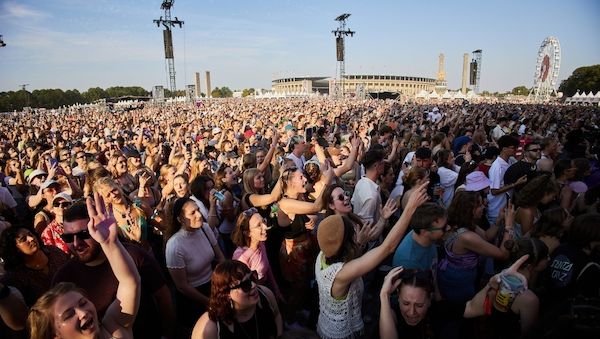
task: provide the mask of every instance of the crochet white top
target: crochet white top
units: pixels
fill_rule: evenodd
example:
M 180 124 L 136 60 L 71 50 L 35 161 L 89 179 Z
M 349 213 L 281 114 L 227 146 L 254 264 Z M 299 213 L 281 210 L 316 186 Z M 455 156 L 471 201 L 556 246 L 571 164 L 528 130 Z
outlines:
M 362 278 L 354 280 L 351 284 L 348 293 L 344 299 L 337 299 L 331 296 L 331 289 L 336 276 L 345 263 L 339 262 L 326 267 L 323 252 L 320 252 L 316 260 L 315 268 L 316 280 L 318 284 L 320 310 L 317 327 L 317 331 L 319 336 L 324 339 L 354 338 L 361 336 L 364 328 L 361 313 L 362 299 L 364 288 Z

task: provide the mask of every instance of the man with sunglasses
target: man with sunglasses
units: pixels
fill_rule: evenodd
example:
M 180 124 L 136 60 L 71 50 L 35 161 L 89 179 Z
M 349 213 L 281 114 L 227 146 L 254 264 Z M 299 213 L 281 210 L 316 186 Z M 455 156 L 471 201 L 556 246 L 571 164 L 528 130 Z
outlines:
M 406 269 L 411 269 L 430 270 L 434 273 L 437 262 L 437 250 L 434 244 L 444 236 L 445 232 L 451 228 L 447 224 L 447 214 L 444 208 L 435 203 L 429 202 L 418 207 L 412 217 L 410 226 L 413 230 L 407 234 L 397 248 L 393 257 L 393 267 L 403 266 Z
M 63 282 L 71 282 L 84 289 L 89 300 L 93 302 L 101 319 L 116 296 L 118 282 L 100 245 L 89 235 L 87 225 L 90 219 L 85 203 L 79 202 L 67 208 L 64 212 L 64 232 L 61 237 L 67 245 L 70 252 L 73 256 L 54 276 L 53 285 Z M 152 338 L 171 337 L 174 320 L 174 314 L 171 296 L 164 277 L 156 260 L 140 247 L 132 244 L 123 242 L 125 248 L 132 258 L 140 274 L 142 287 L 139 310 L 133 326 L 133 333 L 135 338 Z
M 520 177 L 527 176 L 529 181 L 535 176 L 537 168 L 537 160 L 539 160 L 541 156 L 541 145 L 535 141 L 524 146 L 523 158 L 515 163 L 509 166 L 504 175 L 504 184 L 507 185 L 516 183 Z M 525 184 L 513 187 L 516 194 L 524 185 Z

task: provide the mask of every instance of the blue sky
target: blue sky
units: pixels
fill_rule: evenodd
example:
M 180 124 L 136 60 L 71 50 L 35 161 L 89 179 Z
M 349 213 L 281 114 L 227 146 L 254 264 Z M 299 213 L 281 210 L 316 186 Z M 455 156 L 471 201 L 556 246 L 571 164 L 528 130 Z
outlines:
M 303 0 L 206 1 L 176 0 L 171 14 L 186 22 L 183 29 L 175 28 L 173 33 L 178 89 L 194 82 L 193 72 L 211 70 L 212 86 L 227 86 L 233 89 L 270 88 L 273 77 L 335 75 L 336 69 L 334 36 L 330 33 L 338 26 L 334 18 L 343 13 L 351 13 L 348 27 L 358 33 L 346 41 L 346 74 L 382 74 L 436 77 L 438 54 L 445 53 L 448 85 L 452 89 L 459 88 L 463 53 L 483 49 L 481 90 L 504 91 L 519 85 L 532 86 L 537 50 L 546 36 L 554 35 L 561 41 L 562 59 L 559 80 L 566 79 L 576 67 L 600 64 L 600 19 L 600 0 L 475 1 L 407 1 Z M 167 85 L 161 29 L 151 22 L 163 15 L 159 0 L 51 0 L 0 0 L 0 33 L 8 46 L 0 49 L 0 91 L 18 90 L 20 84 L 30 84 L 27 89 L 55 88 L 84 90 L 97 86 L 101 87 L 138 85 L 148 89 L 155 85 Z

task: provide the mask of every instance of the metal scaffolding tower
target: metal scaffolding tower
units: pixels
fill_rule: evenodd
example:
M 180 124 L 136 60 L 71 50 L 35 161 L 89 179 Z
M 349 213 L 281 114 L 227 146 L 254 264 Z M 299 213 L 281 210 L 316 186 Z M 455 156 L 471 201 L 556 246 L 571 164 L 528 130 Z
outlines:
M 171 95 L 175 96 L 176 88 L 175 67 L 174 62 L 174 58 L 171 28 L 177 25 L 181 28 L 184 22 L 175 17 L 175 21 L 171 19 L 171 9 L 174 4 L 174 0 L 163 0 L 161 7 L 164 11 L 164 19 L 162 15 L 159 19 L 152 20 L 159 28 L 161 24 L 164 26 L 163 34 L 166 64 L 168 65 L 169 78 Z
M 346 13 L 337 17 L 335 20 L 339 22 L 338 28 L 332 32 L 336 38 L 336 47 L 337 67 L 336 71 L 337 75 L 335 83 L 335 93 L 333 93 L 333 97 L 343 97 L 344 95 L 345 62 L 345 45 L 344 40 L 346 36 L 352 37 L 356 32 L 346 28 L 346 22 L 351 14 Z

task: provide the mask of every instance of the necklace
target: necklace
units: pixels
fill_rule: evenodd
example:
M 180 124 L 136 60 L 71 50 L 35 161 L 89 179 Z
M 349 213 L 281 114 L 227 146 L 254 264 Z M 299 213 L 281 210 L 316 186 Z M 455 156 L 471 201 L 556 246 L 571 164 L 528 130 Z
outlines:
M 123 226 L 121 225 L 118 226 L 128 232 L 130 231 L 132 226 L 134 226 L 133 222 L 131 219 L 130 207 L 128 206 L 124 211 L 117 209 L 113 206 L 113 211 L 115 211 L 120 215 L 121 219 L 125 221 L 126 223 L 127 224 Z
M 253 337 L 257 339 L 259 338 L 258 322 L 257 317 L 258 319 L 258 315 L 255 309 L 255 312 L 253 316 L 254 320 L 256 336 L 257 337 Z M 236 321 L 237 324 L 239 324 L 239 327 L 243 333 L 248 339 L 252 339 L 253 338 L 244 328 L 243 324 L 238 322 Z M 249 323 L 247 322 L 243 323 L 245 324 Z

